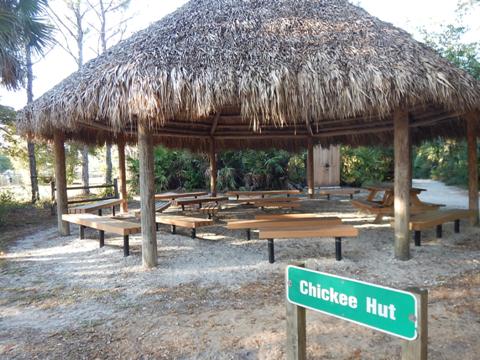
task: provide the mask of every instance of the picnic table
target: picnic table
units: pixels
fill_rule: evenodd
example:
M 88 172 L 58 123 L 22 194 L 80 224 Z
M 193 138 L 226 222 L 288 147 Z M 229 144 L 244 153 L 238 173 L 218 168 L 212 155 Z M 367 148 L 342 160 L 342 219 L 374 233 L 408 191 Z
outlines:
M 375 222 L 381 221 L 385 215 L 393 215 L 394 209 L 394 186 L 385 184 L 383 185 L 371 186 L 365 187 L 369 192 L 366 199 L 352 200 L 352 205 L 361 210 L 377 215 Z M 421 201 L 418 196 L 422 192 L 426 191 L 426 189 L 418 188 L 411 188 L 410 193 L 410 214 L 418 214 L 435 210 L 445 205 L 428 203 Z M 381 200 L 376 200 L 377 194 L 383 193 Z
M 185 193 L 165 192 L 167 193 L 156 194 L 155 196 L 155 200 L 171 200 L 173 201 L 180 198 L 189 198 L 191 197 L 196 198 L 200 196 L 204 196 L 209 194 L 206 192 L 191 192 Z
M 108 208 L 112 208 L 112 213 L 115 217 L 115 207 L 120 205 L 125 201 L 121 199 L 106 199 L 108 200 L 97 201 L 79 206 L 71 207 L 67 210 L 69 214 L 81 214 L 92 213 L 97 211 L 99 216 L 103 215 L 102 214 L 102 209 Z
M 186 198 L 182 198 L 174 200 L 173 203 L 178 206 L 181 206 L 183 211 L 185 208 L 185 206 L 190 205 L 199 205 L 200 209 L 204 203 L 210 203 L 214 202 L 218 205 L 220 201 L 227 201 L 229 197 L 225 196 L 200 196 L 202 197 Z
M 242 196 L 243 197 L 259 197 L 263 198 L 267 196 L 284 195 L 288 196 L 296 194 L 297 195 L 301 193 L 301 191 L 299 190 L 269 190 L 261 191 L 263 190 L 260 190 L 256 191 L 228 191 L 225 196 L 235 196 L 237 200 Z

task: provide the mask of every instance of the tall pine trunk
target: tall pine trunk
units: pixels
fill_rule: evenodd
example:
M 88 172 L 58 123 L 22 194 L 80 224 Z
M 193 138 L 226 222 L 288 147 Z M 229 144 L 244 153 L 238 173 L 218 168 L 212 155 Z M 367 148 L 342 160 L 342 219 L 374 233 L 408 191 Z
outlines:
M 107 35 L 106 24 L 107 18 L 106 18 L 108 10 L 105 7 L 104 1 L 100 0 L 99 3 L 100 11 L 99 16 L 100 14 L 100 40 L 102 52 L 104 54 L 107 50 Z M 106 146 L 106 154 L 105 152 L 106 166 L 105 181 L 108 185 L 113 183 L 112 178 L 112 145 L 107 143 Z
M 38 183 L 38 179 L 36 162 L 35 153 L 35 144 L 28 139 L 27 145 L 29 165 L 31 186 L 31 199 L 33 204 L 40 199 Z M 27 103 L 29 104 L 33 102 L 33 74 L 31 54 L 31 49 L 27 44 L 26 49 L 26 57 L 27 79 Z

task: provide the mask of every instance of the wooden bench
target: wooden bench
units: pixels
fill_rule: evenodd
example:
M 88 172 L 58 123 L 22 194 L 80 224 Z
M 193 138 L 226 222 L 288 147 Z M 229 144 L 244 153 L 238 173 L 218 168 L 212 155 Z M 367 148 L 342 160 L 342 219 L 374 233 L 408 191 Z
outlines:
M 183 227 L 191 229 L 191 238 L 196 238 L 196 229 L 202 227 L 213 225 L 213 220 L 209 219 L 190 217 L 179 215 L 156 215 L 157 231 L 158 229 L 158 224 L 171 225 L 171 233 L 174 234 L 176 233 L 176 227 Z
M 307 226 L 307 227 L 321 225 L 338 225 L 343 223 L 339 217 L 326 217 L 322 218 L 316 217 L 311 218 L 295 218 L 273 219 L 265 219 L 241 220 L 231 221 L 227 223 L 227 229 L 237 229 L 246 230 L 247 240 L 251 240 L 251 230 L 256 229 L 258 230 L 274 228 L 289 229 L 293 228 L 295 229 Z
M 332 217 L 327 217 L 323 214 L 319 213 L 294 213 L 290 214 L 261 214 L 255 215 L 255 219 L 260 220 L 275 220 L 294 219 L 298 219 L 319 218 L 330 218 Z
M 206 197 L 186 198 L 178 199 L 174 201 L 174 205 L 181 206 L 182 210 L 185 210 L 185 206 L 190 205 L 199 205 L 199 208 L 202 208 L 203 205 L 209 203 L 214 203 L 218 205 L 220 202 L 229 200 L 228 199 L 228 197 L 224 196 L 210 196 Z
M 105 232 L 109 232 L 123 236 L 123 245 L 124 257 L 129 256 L 129 235 L 141 232 L 141 225 L 139 224 L 116 219 L 110 217 L 106 217 L 90 214 L 83 214 L 67 215 L 62 215 L 62 220 L 80 226 L 80 239 L 84 239 L 84 231 L 86 227 L 98 230 L 99 232 L 99 240 L 100 248 L 104 247 L 104 236 Z
M 271 197 L 267 198 L 256 198 L 236 200 L 239 203 L 248 205 L 249 204 L 261 208 L 269 207 L 280 208 L 297 208 L 301 205 L 299 203 L 300 197 Z
M 104 200 L 90 203 L 82 205 L 69 208 L 68 211 L 69 214 L 80 214 L 91 213 L 97 211 L 99 216 L 103 215 L 102 214 L 102 209 L 108 208 L 112 207 L 112 215 L 115 216 L 115 207 L 120 205 L 125 201 L 121 199 L 107 199 L 109 200 Z
M 201 213 L 203 213 L 207 215 L 209 219 L 212 219 L 218 212 L 220 208 L 220 205 L 218 204 L 204 204 L 204 206 L 203 207 L 199 209 Z
M 172 201 L 180 198 L 191 197 L 196 198 L 200 196 L 205 196 L 209 194 L 206 192 L 191 192 L 185 193 L 165 192 L 167 193 L 157 194 L 155 196 L 155 200 L 168 200 Z
M 170 201 L 156 201 L 155 204 L 155 212 L 156 212 L 160 213 L 169 208 L 172 204 L 172 202 Z M 136 217 L 140 217 L 141 213 L 141 209 L 138 209 L 134 211 L 135 218 Z
M 352 199 L 353 199 L 353 195 L 356 194 L 360 193 L 360 190 L 356 188 L 323 188 L 325 189 L 321 189 L 316 193 L 320 196 L 326 196 L 328 201 L 329 199 L 330 201 L 331 196 L 337 195 L 338 196 L 343 196 L 347 195 Z
M 273 196 L 278 195 L 286 195 L 287 197 L 291 195 L 296 195 L 301 194 L 301 190 L 290 189 L 292 190 L 271 190 L 261 191 L 263 190 L 255 191 L 228 191 L 225 196 L 232 196 L 236 197 L 237 201 L 241 197 L 252 198 L 261 198 Z
M 335 238 L 335 246 L 336 260 L 340 261 L 342 258 L 341 242 L 343 237 L 358 237 L 358 229 L 350 225 L 329 225 L 310 227 L 304 227 L 300 229 L 289 229 L 279 228 L 277 223 L 274 228 L 268 229 L 260 229 L 259 234 L 259 239 L 264 239 L 268 240 L 268 257 L 270 263 L 274 263 L 275 259 L 274 254 L 274 239 L 288 239 L 311 238 L 318 238 L 322 237 Z
M 376 215 L 375 223 L 380 222 L 383 218 L 383 216 L 392 216 L 394 212 L 393 202 L 388 204 L 389 205 L 385 205 L 381 202 L 377 201 L 360 199 L 350 201 L 352 205 L 361 211 Z M 421 203 L 412 205 L 410 209 L 411 214 L 421 214 L 427 212 L 435 211 L 444 206 L 445 205 L 439 204 L 434 204 L 422 202 Z
M 474 216 L 474 212 L 469 210 L 457 209 L 445 209 L 441 210 L 431 211 L 420 214 L 413 215 L 410 219 L 409 226 L 410 230 L 414 231 L 414 241 L 416 246 L 421 246 L 421 231 L 429 228 L 436 227 L 436 232 L 437 238 L 442 238 L 442 225 L 447 222 L 454 222 L 454 233 L 460 233 L 460 220 Z

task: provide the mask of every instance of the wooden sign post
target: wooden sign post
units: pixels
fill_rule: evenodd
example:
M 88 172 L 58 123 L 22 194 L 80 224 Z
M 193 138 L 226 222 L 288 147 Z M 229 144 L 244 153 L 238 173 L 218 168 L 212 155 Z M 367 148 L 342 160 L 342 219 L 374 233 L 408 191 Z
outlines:
M 306 359 L 306 308 L 368 327 L 403 339 L 402 352 L 402 360 L 427 360 L 427 346 L 428 340 L 427 319 L 428 291 L 419 289 L 399 290 L 305 269 L 304 264 L 292 266 L 288 266 L 286 272 L 286 294 L 287 360 L 301 360 Z

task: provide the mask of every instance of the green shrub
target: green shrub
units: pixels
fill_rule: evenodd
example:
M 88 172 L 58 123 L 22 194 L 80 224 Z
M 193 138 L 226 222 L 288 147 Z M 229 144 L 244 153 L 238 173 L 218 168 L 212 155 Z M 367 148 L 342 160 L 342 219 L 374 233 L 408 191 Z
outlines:
M 244 150 L 242 151 L 224 151 L 217 155 L 218 174 L 217 179 L 217 186 L 220 191 L 239 189 L 277 189 L 286 188 L 290 184 L 297 186 L 305 186 L 305 153 L 295 154 L 280 150 L 258 151 Z M 154 170 L 156 191 L 179 190 L 187 190 L 206 189 L 209 185 L 209 161 L 206 155 L 195 154 L 181 150 L 172 150 L 162 147 L 157 147 L 154 152 Z M 137 193 L 139 188 L 139 160 L 135 158 L 127 158 L 128 169 L 132 175 L 129 181 L 129 185 L 131 193 Z
M 7 190 L 5 191 L 0 192 L 0 226 L 1 226 L 5 223 L 7 215 L 11 210 L 19 205 L 15 199 L 14 195 L 11 191 Z
M 354 148 L 344 145 L 341 149 L 342 158 L 341 171 L 341 183 L 353 186 L 359 186 L 389 181 L 392 181 L 394 164 L 393 152 L 391 148 L 371 147 L 362 147 Z
M 437 139 L 431 141 L 427 141 L 415 148 L 413 166 L 414 177 L 421 178 L 430 178 L 442 181 L 448 185 L 453 185 L 468 186 L 468 170 L 467 145 L 465 141 Z

